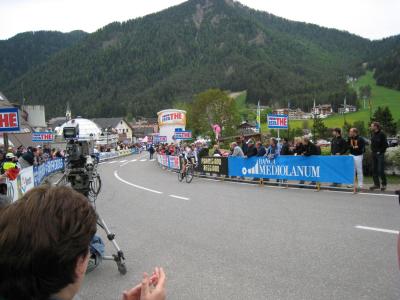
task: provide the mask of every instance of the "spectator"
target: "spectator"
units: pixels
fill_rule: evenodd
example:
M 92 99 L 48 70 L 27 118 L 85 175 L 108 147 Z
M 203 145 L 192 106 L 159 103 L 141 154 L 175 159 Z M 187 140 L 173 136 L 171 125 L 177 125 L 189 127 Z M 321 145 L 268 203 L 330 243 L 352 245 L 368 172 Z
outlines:
M 152 144 L 151 144 L 149 148 L 150 160 L 154 159 L 153 158 L 153 156 L 155 152 L 155 150 Z
M 333 137 L 331 143 L 331 155 L 343 155 L 346 153 L 347 149 L 347 144 L 345 140 L 342 137 L 340 128 L 336 128 L 332 131 Z M 341 186 L 337 183 L 334 183 L 330 186 L 335 187 Z
M 365 142 L 363 138 L 359 136 L 358 129 L 356 128 L 351 128 L 349 132 L 349 136 L 348 145 L 350 152 L 354 159 L 356 174 L 358 181 L 358 189 L 362 189 L 363 185 L 363 155 L 365 151 Z
M 22 169 L 31 166 L 33 166 L 36 162 L 39 155 L 39 150 L 38 152 L 37 148 L 33 148 L 29 147 L 27 152 L 26 152 L 20 157 L 18 161 Z
M 207 145 L 208 144 L 203 144 L 202 146 L 201 144 L 198 150 L 198 156 L 199 158 L 204 157 L 208 157 L 209 155 L 209 149 Z
M 236 142 L 233 142 L 231 145 L 231 156 L 234 157 L 244 157 L 244 153 L 241 147 L 240 148 Z
M 343 155 L 346 153 L 347 149 L 347 144 L 345 140 L 343 138 L 341 134 L 341 129 L 339 128 L 335 128 L 333 131 L 333 138 L 331 142 L 331 154 L 334 155 Z
M 280 151 L 280 155 L 291 155 L 293 154 L 290 148 L 289 143 L 287 138 L 283 138 L 282 141 L 282 146 Z
M 24 151 L 24 147 L 22 145 L 18 147 L 16 153 L 16 157 L 19 159 L 22 155 Z
M 385 152 L 388 147 L 387 138 L 385 134 L 381 130 L 380 123 L 374 121 L 371 125 L 371 132 L 372 130 L 371 138 L 372 164 L 372 169 L 374 185 L 369 190 L 381 189 L 382 192 L 386 190 L 387 181 L 385 173 Z
M 317 146 L 313 143 L 312 143 L 308 137 L 304 137 L 303 140 L 304 150 L 302 154 L 303 155 L 305 156 L 318 155 L 320 154 L 320 152 Z
M 296 137 L 294 140 L 294 145 L 291 150 L 295 156 L 298 155 L 302 155 L 305 150 L 303 143 L 303 141 L 300 137 Z
M 17 165 L 14 160 L 15 158 L 14 154 L 12 153 L 8 153 L 7 152 L 5 161 L 1 164 L 0 169 L 0 173 L 3 174 L 10 169 L 14 169 L 17 168 Z
M 93 208 L 84 196 L 70 188 L 42 186 L 31 190 L 18 201 L 4 207 L 0 209 L 0 247 L 1 251 L 0 260 L 0 293 L 1 297 L 8 300 L 33 299 L 73 299 L 80 289 L 87 267 L 89 259 L 89 244 L 96 231 L 97 216 Z M 165 299 L 165 275 L 162 269 L 156 268 L 154 275 L 150 278 L 145 274 L 142 284 L 129 291 L 123 292 L 123 299 L 127 300 L 136 299 L 146 299 L 161 300 Z M 154 289 L 150 289 L 150 284 L 156 285 Z M 20 222 L 15 222 L 16 218 Z
M 254 141 L 250 139 L 248 143 L 247 154 L 246 153 L 247 157 L 247 158 L 251 158 L 252 157 L 257 156 L 257 149 L 254 144 Z
M 266 156 L 270 159 L 274 159 L 280 155 L 280 151 L 278 143 L 276 139 L 275 138 L 271 138 L 270 141 L 270 145 L 267 150 L 266 152 Z
M 220 148 L 218 144 L 216 144 L 215 146 L 214 144 L 213 150 L 214 148 L 213 155 L 213 156 L 217 157 L 221 157 L 222 155 L 221 150 L 220 152 Z
M 248 147 L 247 141 L 244 135 L 242 135 L 240 139 L 240 144 L 242 151 L 245 156 L 247 155 Z
M 261 142 L 262 141 L 258 141 L 256 144 L 257 154 L 258 157 L 262 157 L 266 155 L 266 149 Z

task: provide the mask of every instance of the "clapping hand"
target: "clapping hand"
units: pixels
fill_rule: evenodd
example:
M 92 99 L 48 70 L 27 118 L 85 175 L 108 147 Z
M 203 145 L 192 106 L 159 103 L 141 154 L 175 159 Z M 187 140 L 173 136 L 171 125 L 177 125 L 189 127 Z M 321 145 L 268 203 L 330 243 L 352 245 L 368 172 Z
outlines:
M 166 281 L 166 276 L 163 269 L 156 267 L 151 277 L 149 277 L 147 273 L 144 273 L 142 283 L 136 286 L 128 291 L 123 291 L 123 300 L 162 300 L 166 299 L 165 285 Z

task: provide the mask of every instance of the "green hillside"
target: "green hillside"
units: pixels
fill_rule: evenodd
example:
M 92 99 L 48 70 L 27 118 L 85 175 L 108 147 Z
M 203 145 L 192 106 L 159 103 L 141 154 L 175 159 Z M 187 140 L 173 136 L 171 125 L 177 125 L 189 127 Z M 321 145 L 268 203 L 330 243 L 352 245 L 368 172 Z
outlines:
M 2 90 L 13 80 L 24 74 L 34 67 L 47 62 L 51 56 L 60 51 L 74 45 L 85 37 L 87 33 L 80 31 L 73 31 L 69 33 L 63 33 L 55 31 L 37 31 L 35 32 L 29 32 L 21 33 L 7 40 L 0 40 L 0 90 Z
M 380 86 L 377 85 L 372 72 L 369 71 L 354 84 L 354 89 L 358 90 L 362 86 L 371 85 L 372 93 L 371 99 L 372 103 L 372 113 L 376 110 L 378 106 L 388 106 L 392 113 L 394 120 L 400 120 L 400 91 L 395 90 Z M 353 123 L 356 121 L 364 121 L 365 124 L 368 124 L 370 119 L 370 111 L 368 107 L 368 100 L 366 104 L 366 109 L 362 109 L 355 113 L 351 113 L 343 115 L 335 115 L 323 120 L 325 124 L 328 128 L 341 127 L 343 126 L 345 120 L 349 123 Z M 304 121 L 291 121 L 289 125 L 293 128 L 302 128 Z M 312 120 L 308 120 L 308 125 L 310 129 L 312 126 Z M 363 101 L 361 101 L 361 105 L 363 105 Z
M 306 109 L 311 106 L 314 95 L 318 100 L 327 99 L 336 104 L 347 95 L 350 104 L 354 99 L 346 87 L 346 75 L 358 76 L 362 71 L 361 64 L 368 55 L 371 41 L 346 32 L 288 20 L 266 13 L 247 8 L 236 1 L 226 0 L 189 0 L 179 5 L 155 14 L 121 23 L 115 22 L 89 35 L 74 46 L 51 57 L 48 62 L 33 69 L 11 82 L 3 91 L 10 100 L 20 100 L 20 89 L 23 83 L 26 99 L 33 104 L 44 104 L 49 117 L 63 114 L 65 109 L 63 104 L 69 101 L 73 111 L 88 117 L 117 116 L 131 114 L 135 116 L 153 116 L 158 110 L 170 107 L 173 103 L 191 101 L 193 96 L 210 88 L 237 91 L 247 90 L 247 103 L 254 104 L 260 100 L 262 105 L 281 105 L 291 99 L 292 105 Z

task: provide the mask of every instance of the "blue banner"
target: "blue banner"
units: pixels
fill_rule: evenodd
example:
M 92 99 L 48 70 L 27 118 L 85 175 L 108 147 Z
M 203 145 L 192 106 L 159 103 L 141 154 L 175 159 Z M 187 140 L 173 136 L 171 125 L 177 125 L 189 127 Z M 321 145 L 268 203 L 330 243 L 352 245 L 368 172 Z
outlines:
M 354 161 L 352 156 L 312 156 L 308 157 L 300 156 L 281 156 L 274 159 L 269 159 L 266 157 L 243 158 L 239 157 L 229 157 L 228 164 L 228 170 L 229 176 L 276 179 L 297 180 L 311 181 L 327 183 L 331 183 L 354 184 Z
M 35 186 L 39 186 L 45 178 L 54 173 L 58 171 L 60 171 L 64 169 L 64 159 L 60 158 L 61 159 L 50 160 L 41 165 L 37 166 L 34 166 L 33 170 L 34 178 L 34 182 Z

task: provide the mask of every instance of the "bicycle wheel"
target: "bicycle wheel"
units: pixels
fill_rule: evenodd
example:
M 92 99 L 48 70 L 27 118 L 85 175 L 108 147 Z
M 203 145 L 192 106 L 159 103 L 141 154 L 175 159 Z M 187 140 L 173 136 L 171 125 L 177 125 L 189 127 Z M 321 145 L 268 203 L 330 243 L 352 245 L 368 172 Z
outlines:
M 177 171 L 178 177 L 179 182 L 182 182 L 184 175 L 183 177 L 182 171 L 180 168 L 178 172 Z
M 194 173 L 194 169 L 193 165 L 191 165 L 187 167 L 186 174 L 186 181 L 187 183 L 191 183 L 193 179 Z

